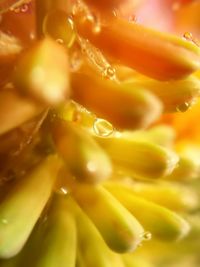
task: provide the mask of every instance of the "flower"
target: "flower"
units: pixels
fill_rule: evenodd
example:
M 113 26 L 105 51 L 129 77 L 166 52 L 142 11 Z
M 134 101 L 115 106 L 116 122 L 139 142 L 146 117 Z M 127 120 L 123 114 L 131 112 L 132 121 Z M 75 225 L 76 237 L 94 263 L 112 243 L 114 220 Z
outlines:
M 192 143 L 189 134 L 184 132 L 185 126 L 197 121 L 198 105 L 185 114 L 180 113 L 190 108 L 198 98 L 200 90 L 198 72 L 200 65 L 200 50 L 195 41 L 177 36 L 178 28 L 172 27 L 172 22 L 180 22 L 177 12 L 168 12 L 173 33 L 168 33 L 150 28 L 137 22 L 128 20 L 130 5 L 134 13 L 142 18 L 149 6 L 143 1 L 105 1 L 33 0 L 31 1 L 2 1 L 0 5 L 1 11 L 0 38 L 1 79 L 0 102 L 0 127 L 1 189 L 2 195 L 0 205 L 0 266 L 31 266 L 38 267 L 71 266 L 148 266 L 160 264 L 160 257 L 155 258 L 149 255 L 159 244 L 162 255 L 166 257 L 163 242 L 170 241 L 173 248 L 173 242 L 185 238 L 192 227 L 188 240 L 192 236 L 195 224 L 198 219 L 198 193 L 191 181 L 189 185 L 185 183 L 199 177 L 200 170 L 198 138 L 198 126 L 191 125 L 190 131 L 195 139 Z M 160 1 L 152 1 L 158 10 L 164 8 Z M 166 0 L 166 8 L 175 3 Z M 143 242 L 150 240 L 144 246 L 144 250 L 139 248 Z M 185 9 L 185 3 L 179 2 L 179 7 Z M 187 247 L 187 239 L 182 244 Z

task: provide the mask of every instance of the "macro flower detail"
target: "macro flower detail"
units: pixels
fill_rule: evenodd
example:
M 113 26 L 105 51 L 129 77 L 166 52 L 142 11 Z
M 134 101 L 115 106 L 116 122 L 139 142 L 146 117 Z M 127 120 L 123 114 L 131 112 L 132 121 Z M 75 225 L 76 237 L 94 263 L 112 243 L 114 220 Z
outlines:
M 198 44 L 199 32 L 192 16 L 194 8 L 200 8 L 196 1 L 152 0 L 103 1 L 97 0 L 24 0 L 0 1 L 0 190 L 0 267 L 20 267 L 24 266 L 37 267 L 95 267 L 180 267 L 185 260 L 185 266 L 197 267 L 200 261 L 198 252 L 200 232 L 199 223 L 199 191 L 200 161 L 199 128 L 198 124 L 200 87 L 200 48 Z M 167 10 L 159 29 L 153 28 L 155 20 L 159 21 L 163 10 Z M 185 13 L 191 14 L 188 20 L 183 19 Z M 153 6 L 155 10 L 154 19 L 150 13 Z M 194 37 L 190 33 L 194 29 Z

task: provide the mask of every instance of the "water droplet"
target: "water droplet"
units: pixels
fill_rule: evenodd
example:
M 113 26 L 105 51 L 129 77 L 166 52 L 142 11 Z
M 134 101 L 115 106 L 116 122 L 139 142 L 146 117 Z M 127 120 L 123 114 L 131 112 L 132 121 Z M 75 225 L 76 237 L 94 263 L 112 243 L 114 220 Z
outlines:
M 68 24 L 70 25 L 73 30 L 74 28 L 74 22 L 71 16 L 70 15 L 67 19 Z
M 117 12 L 118 14 L 117 10 L 114 9 L 112 12 L 112 14 L 115 18 L 116 17 L 118 16 Z
M 87 20 L 91 22 L 92 26 L 92 29 L 93 33 L 97 33 L 96 34 L 100 32 L 101 30 L 101 25 L 99 16 L 95 15 L 97 14 L 89 13 L 86 18 L 87 18 Z
M 136 15 L 131 15 L 129 18 L 129 22 L 136 22 L 137 20 L 137 19 Z
M 105 78 L 117 81 L 115 70 L 110 64 L 101 52 L 101 51 L 94 46 L 87 40 L 82 38 L 78 38 L 79 44 L 81 48 L 82 53 L 83 53 L 91 67 L 97 72 L 99 73 Z
M 181 104 L 177 106 L 176 111 L 179 112 L 183 112 L 187 111 L 190 107 L 190 104 L 187 102 L 183 102 L 185 103 L 181 103 Z
M 82 3 L 84 2 L 82 2 L 78 0 L 79 1 L 75 1 L 75 3 L 72 8 L 72 15 L 75 16 L 80 15 L 78 16 L 82 15 L 85 15 L 87 12 L 87 6 Z
M 55 187 L 55 192 L 60 195 L 66 195 L 70 192 L 69 191 L 67 187 L 64 183 L 66 181 L 63 181 L 63 184 L 56 184 Z
M 86 17 L 87 21 L 88 21 L 93 23 L 93 19 L 94 21 L 93 16 L 90 12 L 89 15 L 88 13 Z
M 53 10 L 46 15 L 42 26 L 43 32 L 45 35 L 49 36 L 58 42 L 58 43 L 66 45 L 68 48 L 72 46 L 75 40 L 75 36 L 73 19 L 64 11 L 60 10 Z
M 8 220 L 7 219 L 3 219 L 1 220 L 2 224 L 7 225 L 8 224 Z
M 193 41 L 193 36 L 191 32 L 185 32 L 183 36 L 183 38 L 189 41 Z
M 37 37 L 36 36 L 34 32 L 31 32 L 30 35 L 29 35 L 31 40 L 33 40 Z
M 70 71 L 74 72 L 78 71 L 81 67 L 83 63 L 82 58 L 80 52 L 76 51 L 74 51 L 70 56 L 69 62 L 70 64 Z
M 193 43 L 199 47 L 200 45 L 199 40 L 198 40 L 195 38 L 193 36 L 191 32 L 185 32 L 183 36 L 184 39 Z
M 55 40 L 57 41 L 56 42 L 62 45 L 64 44 L 64 43 L 63 39 L 59 38 Z
M 28 4 L 24 4 L 20 7 L 20 11 L 23 13 L 26 13 L 29 9 L 29 8 Z
M 93 126 L 93 131 L 94 129 L 95 134 L 101 137 L 107 137 L 113 134 L 114 130 L 114 128 L 112 124 L 105 120 L 103 119 L 98 119 L 100 118 L 96 119 Z
M 68 192 L 67 188 L 63 187 L 60 188 L 60 193 L 64 195 L 66 195 Z
M 10 11 L 17 13 L 21 13 L 19 12 L 26 13 L 29 9 L 29 4 L 28 6 L 29 1 L 28 0 L 26 4 L 26 2 L 21 5 L 16 5 L 18 6 L 15 5 L 10 8 Z
M 101 31 L 101 27 L 99 23 L 96 23 L 93 27 L 93 29 L 92 29 L 95 34 L 97 34 Z
M 147 231 L 142 234 L 142 238 L 144 241 L 148 241 L 151 240 L 152 236 L 152 234 L 148 231 Z
M 21 12 L 20 11 L 20 8 L 18 7 L 14 7 L 16 8 L 12 7 L 11 6 L 10 11 L 17 13 Z
M 105 68 L 102 73 L 103 77 L 107 78 L 112 80 L 116 78 L 116 73 L 114 68 L 110 66 L 109 66 Z

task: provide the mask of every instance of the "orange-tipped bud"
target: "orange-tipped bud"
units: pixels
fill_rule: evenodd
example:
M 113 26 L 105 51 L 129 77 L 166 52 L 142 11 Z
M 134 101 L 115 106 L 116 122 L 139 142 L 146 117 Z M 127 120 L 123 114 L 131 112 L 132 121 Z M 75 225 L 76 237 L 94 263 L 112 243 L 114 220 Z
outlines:
M 99 31 L 95 33 L 93 30 L 94 26 L 88 18 L 83 16 L 82 19 L 75 18 L 78 33 L 85 38 L 90 40 L 93 44 L 114 60 L 132 68 L 146 75 L 159 80 L 163 80 L 180 79 L 190 74 L 200 68 L 200 49 L 193 43 L 178 37 L 150 29 L 136 23 L 132 23 L 118 18 L 113 18 L 103 22 Z
M 75 73 L 77 74 L 72 74 L 71 83 L 72 81 L 72 98 L 86 107 L 90 110 L 96 113 L 96 115 L 105 119 L 111 122 L 115 126 L 121 128 L 127 128 L 131 129 L 136 128 L 142 128 L 146 127 L 160 116 L 162 110 L 162 106 L 160 101 L 152 94 L 145 89 L 127 85 L 128 84 L 119 83 L 109 80 L 104 79 L 94 74 L 92 75 L 79 74 Z

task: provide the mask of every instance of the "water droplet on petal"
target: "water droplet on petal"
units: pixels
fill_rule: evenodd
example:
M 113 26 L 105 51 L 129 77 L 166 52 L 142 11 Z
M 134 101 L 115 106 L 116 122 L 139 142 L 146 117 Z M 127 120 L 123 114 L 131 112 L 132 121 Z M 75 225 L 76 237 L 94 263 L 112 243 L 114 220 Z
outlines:
M 142 240 L 147 241 L 151 240 L 152 236 L 152 234 L 148 231 L 147 231 L 143 233 L 142 236 Z
M 25 13 L 29 10 L 29 6 L 30 0 L 26 0 L 28 1 L 24 1 L 24 3 L 20 5 L 21 4 L 17 5 L 13 5 L 15 6 L 10 7 L 10 11 L 17 13 L 21 13 L 19 12 Z M 18 2 L 21 3 L 21 1 Z
M 107 137 L 113 134 L 114 130 L 114 128 L 112 124 L 107 121 L 103 119 L 99 119 L 99 118 L 95 120 L 93 127 L 95 134 L 101 137 Z
M 74 72 L 78 71 L 81 67 L 83 63 L 83 62 L 80 52 L 76 51 L 74 51 L 70 56 L 69 61 L 70 67 L 70 71 Z
M 58 38 L 57 40 L 56 38 L 56 42 L 62 45 L 64 44 L 64 43 L 63 39 Z
M 60 191 L 61 194 L 66 195 L 68 192 L 67 188 L 63 187 L 61 187 L 59 191 Z
M 69 191 L 65 184 L 65 182 L 63 179 L 62 184 L 61 181 L 59 181 L 57 182 L 61 184 L 57 184 L 55 186 L 55 192 L 60 195 L 66 195 L 70 192 Z
M 96 34 L 100 32 L 101 30 L 101 25 L 99 16 L 95 14 L 91 13 L 87 15 L 87 20 L 89 20 L 92 24 L 92 29 L 93 33 L 97 33 Z
M 20 8 L 18 7 L 14 8 L 11 8 L 10 10 L 16 13 L 20 13 Z
M 129 18 L 129 22 L 134 22 L 134 24 L 137 20 L 137 19 L 136 15 L 131 15 Z
M 176 107 L 176 111 L 179 112 L 183 112 L 187 111 L 190 107 L 190 104 L 187 102 L 183 102 L 185 103 L 182 103 Z
M 81 49 L 82 53 L 83 53 L 91 67 L 97 72 L 99 73 L 105 78 L 113 80 L 117 80 L 115 70 L 110 64 L 101 52 L 101 51 L 91 44 L 88 40 L 81 38 L 78 39 Z
M 33 40 L 37 37 L 36 36 L 34 32 L 31 32 L 30 35 L 29 35 L 31 40 Z
M 119 16 L 118 15 L 118 11 L 115 9 L 113 9 L 111 15 L 115 17 Z
M 69 48 L 72 46 L 75 40 L 75 36 L 73 19 L 65 12 L 61 10 L 53 10 L 46 15 L 43 22 L 43 33 L 47 36 L 49 36 L 58 42 L 58 43 L 63 44 Z
M 29 8 L 28 4 L 24 4 L 20 7 L 20 11 L 23 13 L 26 13 L 29 9 Z
M 116 73 L 114 68 L 110 66 L 109 66 L 105 68 L 102 73 L 103 77 L 108 78 L 106 79 L 111 79 L 112 80 L 116 78 Z
M 183 38 L 189 41 L 193 41 L 193 36 L 191 32 L 185 32 L 183 36 Z
M 198 40 L 195 38 L 193 36 L 191 32 L 185 32 L 183 36 L 184 39 L 193 43 L 199 47 L 200 45 L 199 40 Z

